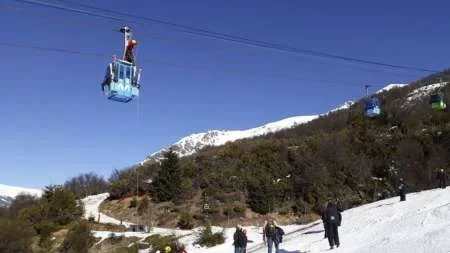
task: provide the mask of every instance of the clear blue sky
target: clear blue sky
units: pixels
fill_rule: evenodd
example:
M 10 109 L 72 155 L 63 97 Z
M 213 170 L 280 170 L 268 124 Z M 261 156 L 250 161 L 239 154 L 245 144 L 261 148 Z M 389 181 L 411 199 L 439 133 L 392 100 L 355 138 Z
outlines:
M 318 114 L 335 107 L 347 100 L 362 97 L 364 83 L 379 85 L 408 82 L 426 74 L 417 72 L 394 71 L 384 72 L 367 70 L 381 68 L 299 56 L 208 39 L 176 32 L 160 25 L 140 25 L 131 23 L 135 31 L 135 38 L 140 42 L 137 58 L 144 70 L 142 78 L 142 95 L 138 103 L 122 104 L 104 99 L 99 86 L 111 57 L 91 57 L 0 46 L 1 63 L 0 136 L 0 183 L 29 187 L 42 187 L 50 183 L 62 183 L 67 179 L 80 173 L 93 171 L 108 177 L 113 168 L 121 168 L 142 160 L 149 154 L 189 134 L 210 129 L 244 129 L 292 116 Z M 262 1 L 136 1 L 103 1 L 73 0 L 82 3 L 245 37 L 352 57 L 439 70 L 450 66 L 449 50 L 450 38 L 448 18 L 449 1 Z M 122 36 L 111 29 L 120 27 L 124 23 L 19 3 L 12 0 L 3 0 L 0 4 L 0 22 L 3 26 L 0 42 L 69 49 L 87 53 L 122 54 Z

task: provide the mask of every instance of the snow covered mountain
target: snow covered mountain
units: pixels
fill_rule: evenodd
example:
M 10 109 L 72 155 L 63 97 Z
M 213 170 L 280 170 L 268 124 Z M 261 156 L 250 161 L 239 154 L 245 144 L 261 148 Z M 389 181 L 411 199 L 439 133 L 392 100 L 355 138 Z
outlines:
M 40 197 L 42 193 L 42 191 L 37 189 L 27 188 L 18 187 L 1 184 L 0 185 L 0 207 L 6 207 L 10 205 L 16 196 L 22 193 L 33 195 Z
M 290 128 L 309 122 L 323 115 L 340 110 L 344 110 L 349 108 L 356 102 L 349 100 L 342 105 L 329 111 L 329 112 L 318 115 L 300 116 L 296 116 L 283 119 L 279 121 L 269 123 L 258 127 L 245 130 L 210 130 L 206 132 L 192 134 L 181 139 L 167 148 L 162 149 L 149 155 L 142 163 L 144 163 L 150 160 L 160 160 L 162 157 L 164 152 L 171 148 L 181 157 L 191 155 L 203 148 L 207 146 L 218 146 L 241 139 L 250 138 L 260 136 Z M 408 84 L 390 84 L 376 92 L 377 94 L 398 87 L 403 87 Z
M 297 125 L 306 123 L 318 117 L 318 115 L 313 115 L 309 116 L 300 116 L 287 118 L 282 120 L 270 123 L 254 128 L 246 130 L 212 130 L 202 133 L 195 133 L 181 139 L 170 146 L 179 156 L 186 156 L 191 155 L 203 148 L 207 146 L 218 146 L 226 144 L 226 143 L 235 141 L 239 139 L 250 138 L 276 132 L 284 129 L 291 128 Z M 159 160 L 162 156 L 163 152 L 168 149 L 163 149 L 151 154 L 144 162 L 152 159 Z

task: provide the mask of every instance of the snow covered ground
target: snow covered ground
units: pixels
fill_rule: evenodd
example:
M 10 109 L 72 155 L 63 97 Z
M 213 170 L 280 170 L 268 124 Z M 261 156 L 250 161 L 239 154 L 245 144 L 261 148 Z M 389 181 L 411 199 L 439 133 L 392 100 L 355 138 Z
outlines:
M 347 210 L 342 213 L 343 219 L 342 225 L 339 229 L 341 246 L 332 251 L 339 253 L 378 253 L 382 252 L 391 253 L 450 253 L 450 186 L 445 189 L 436 189 L 415 193 L 407 194 L 406 202 L 400 202 L 398 197 L 384 200 Z M 294 225 L 282 226 L 286 233 L 284 241 L 281 245 L 280 253 L 297 253 L 308 252 L 315 253 L 328 251 L 329 247 L 327 240 L 323 239 L 323 226 L 320 220 L 306 225 Z M 159 228 L 155 228 L 149 233 L 116 233 L 116 235 L 133 236 L 144 238 L 152 234 L 174 234 L 181 237 L 180 242 L 186 245 L 188 253 L 224 253 L 233 252 L 232 239 L 235 228 L 225 228 L 226 240 L 224 244 L 209 248 L 203 248 L 193 244 L 198 237 L 201 229 L 197 228 L 193 230 L 179 230 Z M 248 253 L 267 253 L 267 248 L 262 245 L 262 227 L 245 227 L 249 234 Z M 95 237 L 107 238 L 110 232 L 100 231 L 94 231 Z M 213 227 L 213 231 L 222 231 L 220 227 Z M 102 198 L 98 195 L 94 199 L 98 200 Z
M 104 223 L 109 223 L 119 225 L 123 225 L 127 227 L 133 223 L 126 222 L 122 222 L 122 223 L 118 220 L 108 216 L 100 212 L 99 211 L 99 207 L 101 203 L 109 197 L 109 193 L 104 193 L 102 194 L 101 194 L 89 196 L 83 199 L 81 199 L 81 201 L 84 205 L 85 210 L 84 217 L 85 219 L 89 219 L 90 216 L 94 217 L 97 222 Z M 100 221 L 99 218 L 99 212 L 100 214 Z

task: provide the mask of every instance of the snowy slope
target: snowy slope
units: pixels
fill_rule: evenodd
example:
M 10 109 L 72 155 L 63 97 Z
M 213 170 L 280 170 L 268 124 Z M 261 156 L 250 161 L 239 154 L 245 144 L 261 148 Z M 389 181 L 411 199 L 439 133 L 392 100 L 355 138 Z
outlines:
M 42 192 L 41 190 L 28 188 L 18 187 L 1 184 L 0 185 L 0 206 L 5 207 L 9 206 L 15 197 L 21 193 L 24 193 L 32 195 L 39 197 L 41 196 Z
M 436 189 L 415 193 L 407 194 L 406 202 L 400 202 L 398 197 L 380 201 L 347 210 L 342 213 L 343 221 L 339 228 L 341 247 L 331 251 L 338 253 L 377 253 L 381 252 L 398 253 L 450 253 L 450 186 L 445 189 Z M 308 252 L 312 253 L 327 252 L 329 248 L 328 241 L 323 239 L 323 226 L 321 220 L 305 225 L 293 225 L 281 226 L 286 234 L 282 244 L 280 252 L 287 253 L 299 253 Z M 128 232 L 114 234 L 130 237 L 144 238 L 153 234 L 174 234 L 181 237 L 180 242 L 187 246 L 187 253 L 224 253 L 233 252 L 232 240 L 235 228 L 225 228 L 226 243 L 210 248 L 205 248 L 193 244 L 200 234 L 201 228 L 186 230 L 155 228 L 151 233 L 142 233 Z M 257 226 L 246 227 L 249 240 L 247 253 L 266 253 L 267 249 L 262 242 L 262 228 Z M 94 236 L 106 239 L 110 232 L 103 231 L 94 231 Z M 213 227 L 213 232 L 223 230 L 218 227 Z
M 409 102 L 420 99 L 420 98 L 431 95 L 432 92 L 434 92 L 440 88 L 442 88 L 448 84 L 447 82 L 441 82 L 443 83 L 438 83 L 432 84 L 418 88 L 409 93 L 407 97 L 407 101 Z
M 385 87 L 377 91 L 376 94 L 381 93 L 385 91 L 388 91 L 394 88 L 399 88 L 409 85 L 407 84 L 390 84 Z
M 411 253 L 450 253 L 450 187 L 446 189 L 438 189 L 408 194 L 405 202 L 400 202 L 398 197 L 369 204 L 343 212 L 343 223 L 339 229 L 341 246 L 332 251 L 338 253 L 377 253 L 381 252 L 398 253 L 406 252 Z M 328 242 L 323 239 L 323 225 L 320 224 L 307 230 L 289 235 L 282 247 L 287 252 L 326 252 L 329 248 Z M 267 252 L 265 248 L 247 252 L 261 253 Z
M 104 193 L 102 194 L 94 195 L 83 198 L 81 201 L 84 205 L 85 213 L 84 212 L 84 217 L 85 219 L 89 219 L 89 217 L 94 217 L 94 218 L 97 222 L 104 223 L 108 223 L 118 225 L 123 225 L 127 227 L 134 223 L 125 222 L 125 221 L 121 223 L 119 220 L 115 219 L 104 214 L 100 212 L 99 211 L 99 207 L 101 203 L 109 197 L 109 193 Z
M 303 124 L 311 121 L 317 118 L 321 115 L 326 115 L 329 113 L 341 110 L 347 109 L 356 102 L 349 100 L 342 105 L 329 111 L 329 112 L 317 115 L 303 116 L 297 116 L 284 119 L 247 130 L 212 130 L 205 132 L 192 134 L 181 139 L 170 146 L 179 156 L 187 156 L 195 153 L 206 146 L 218 146 L 223 145 L 228 142 L 232 142 L 241 139 L 250 138 L 267 134 L 294 127 L 300 124 Z M 150 160 L 159 160 L 162 156 L 163 152 L 167 150 L 167 147 L 149 155 L 143 162 Z M 393 88 L 406 86 L 408 84 L 390 84 L 385 87 L 377 91 L 376 93 L 380 93 L 384 91 L 387 91 Z

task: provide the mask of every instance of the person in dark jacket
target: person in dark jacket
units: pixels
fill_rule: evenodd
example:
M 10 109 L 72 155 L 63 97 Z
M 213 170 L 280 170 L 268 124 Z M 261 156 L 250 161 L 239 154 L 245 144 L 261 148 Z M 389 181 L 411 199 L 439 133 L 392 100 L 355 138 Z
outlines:
M 335 244 L 338 248 L 340 245 L 339 238 L 338 227 L 341 223 L 341 216 L 340 212 L 339 212 L 336 204 L 331 201 L 330 201 L 327 206 L 325 214 L 325 217 L 327 225 L 327 234 L 330 247 L 330 249 L 333 249 Z
M 445 189 L 446 187 L 446 182 L 448 178 L 448 177 L 443 169 L 440 169 L 437 174 L 437 175 L 436 179 L 439 180 L 439 187 Z
M 247 241 L 248 243 L 247 230 L 245 229 L 243 229 L 243 233 L 245 238 L 245 241 L 242 253 L 246 253 L 247 252 L 246 248 L 247 250 Z
M 406 189 L 407 185 L 402 177 L 401 179 L 400 177 L 400 184 L 398 188 L 399 188 L 400 201 L 405 201 L 406 199 Z
M 324 229 L 324 239 L 327 238 L 327 232 L 328 228 L 327 230 L 326 215 L 326 204 L 322 209 L 322 213 L 321 218 L 323 223 Z
M 238 225 L 237 224 L 236 230 L 233 237 L 234 241 L 233 246 L 234 244 L 235 249 L 235 253 L 243 253 L 247 243 L 247 240 L 242 228 L 242 226 Z

